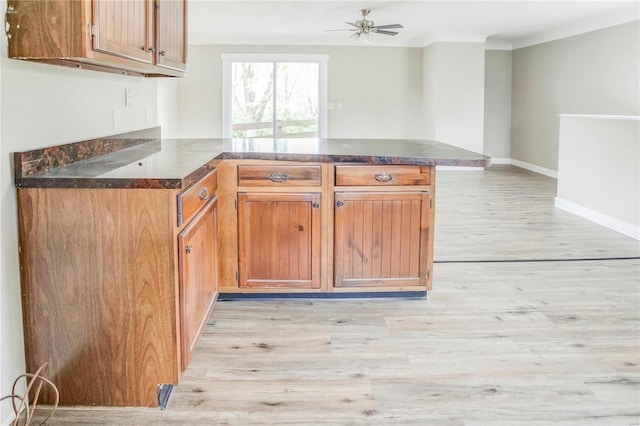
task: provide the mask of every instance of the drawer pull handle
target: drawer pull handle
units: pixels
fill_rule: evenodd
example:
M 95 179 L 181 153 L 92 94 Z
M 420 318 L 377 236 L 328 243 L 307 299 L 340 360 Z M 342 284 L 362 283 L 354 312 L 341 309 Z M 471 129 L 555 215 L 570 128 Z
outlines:
M 192 253 L 193 249 L 193 246 L 192 245 L 188 245 L 185 250 L 187 254 L 188 254 Z
M 374 174 L 374 177 L 376 181 L 381 182 L 390 182 L 393 178 L 393 176 L 392 175 L 385 172 L 381 172 L 383 173 L 378 173 Z
M 277 173 L 272 173 L 269 177 L 269 179 L 273 182 L 279 183 L 284 182 L 290 179 L 290 176 L 286 173 L 279 172 Z
M 210 196 L 207 187 L 203 187 L 200 191 L 199 194 L 199 198 L 202 200 L 207 200 Z

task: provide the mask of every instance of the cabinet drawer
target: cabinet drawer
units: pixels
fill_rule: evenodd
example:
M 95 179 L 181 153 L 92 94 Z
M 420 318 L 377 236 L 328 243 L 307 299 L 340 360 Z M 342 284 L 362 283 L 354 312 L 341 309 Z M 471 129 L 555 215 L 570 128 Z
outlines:
M 181 226 L 182 224 L 187 222 L 205 205 L 208 200 L 214 196 L 217 188 L 217 170 L 215 169 L 190 186 L 184 191 L 177 195 L 177 226 Z
M 430 166 L 378 165 L 336 165 L 336 186 L 370 186 L 393 185 L 428 185 L 430 182 Z
M 321 185 L 321 165 L 315 165 L 301 166 L 293 165 L 238 165 L 238 186 L 317 186 Z

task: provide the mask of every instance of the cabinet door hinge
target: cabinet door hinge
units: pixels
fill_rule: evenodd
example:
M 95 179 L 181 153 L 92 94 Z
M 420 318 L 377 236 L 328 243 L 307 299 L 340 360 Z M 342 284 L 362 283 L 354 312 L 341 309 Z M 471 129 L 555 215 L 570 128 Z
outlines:
M 433 200 L 434 199 L 430 198 L 430 208 L 433 208 Z
M 90 24 L 90 35 L 92 38 L 96 37 L 96 27 L 94 23 Z
M 239 273 L 237 269 L 235 272 L 236 282 L 240 281 L 239 280 Z
M 237 211 L 238 205 L 238 200 L 236 199 L 234 199 L 234 209 L 236 209 Z

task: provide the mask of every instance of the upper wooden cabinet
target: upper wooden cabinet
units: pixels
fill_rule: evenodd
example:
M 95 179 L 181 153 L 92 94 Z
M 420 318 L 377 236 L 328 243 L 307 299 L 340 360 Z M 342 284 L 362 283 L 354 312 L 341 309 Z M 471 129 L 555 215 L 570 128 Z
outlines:
M 156 27 L 158 30 L 156 38 L 157 42 L 157 65 L 164 68 L 172 69 L 182 71 L 186 69 L 187 49 L 186 0 L 157 0 Z
M 154 59 L 154 19 L 153 8 L 150 0 L 127 1 L 117 0 L 93 0 L 92 40 L 93 50 L 151 64 Z
M 9 29 L 9 57 L 14 58 L 117 73 L 150 76 L 182 76 L 186 67 L 186 0 L 9 0 L 7 18 Z

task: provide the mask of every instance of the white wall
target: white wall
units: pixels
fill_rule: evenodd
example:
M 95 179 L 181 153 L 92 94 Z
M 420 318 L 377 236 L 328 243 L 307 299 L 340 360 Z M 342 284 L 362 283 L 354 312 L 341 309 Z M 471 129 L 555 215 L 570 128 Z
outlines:
M 175 138 L 179 136 L 178 121 L 178 79 L 174 78 L 158 78 L 157 83 L 158 92 L 157 95 L 157 121 L 162 127 L 162 138 Z
M 484 43 L 437 42 L 423 48 L 423 72 L 424 102 L 425 138 L 433 139 L 476 152 L 482 153 L 484 148 L 484 101 L 485 47 Z
M 221 53 L 285 53 L 328 54 L 328 102 L 343 103 L 343 108 L 328 111 L 328 136 L 346 138 L 421 138 L 423 133 L 421 121 L 422 69 L 421 48 L 352 47 L 318 46 L 189 46 L 188 76 L 178 82 L 179 128 L 181 137 L 221 137 Z
M 511 157 L 516 160 L 557 171 L 558 156 L 559 114 L 640 115 L 640 21 L 629 23 L 512 51 L 513 52 L 512 115 L 512 134 Z
M 484 154 L 493 158 L 509 159 L 511 155 L 511 114 L 512 54 L 511 50 L 486 50 L 485 57 L 484 128 Z
M 0 178 L 1 219 L 0 298 L 0 395 L 8 395 L 13 381 L 19 374 L 24 373 L 24 362 L 17 235 L 16 194 L 14 186 L 11 153 L 145 128 L 156 125 L 157 97 L 157 82 L 153 79 L 146 79 L 31 63 L 7 59 L 6 44 L 3 44 L 0 66 L 1 119 Z M 13 414 L 10 402 L 4 400 L 0 406 L 0 424 L 8 424 Z M 113 109 L 122 109 L 122 129 L 113 129 Z M 124 88 L 133 89 L 134 101 L 132 106 L 124 108 Z M 152 110 L 152 122 L 147 124 L 146 109 Z M 4 10 L 4 5 L 0 4 L 0 10 Z
M 640 117 L 587 116 L 583 115 L 561 115 L 560 121 L 558 179 L 556 206 L 592 220 L 626 235 L 640 240 Z

